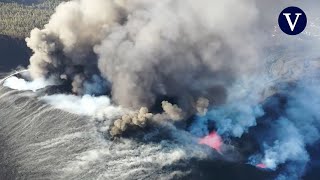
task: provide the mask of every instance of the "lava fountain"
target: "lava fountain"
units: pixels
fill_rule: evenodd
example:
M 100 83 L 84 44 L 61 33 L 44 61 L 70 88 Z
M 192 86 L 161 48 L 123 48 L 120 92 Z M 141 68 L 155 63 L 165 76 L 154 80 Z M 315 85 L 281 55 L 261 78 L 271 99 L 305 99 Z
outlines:
M 208 146 L 214 149 L 220 153 L 221 153 L 221 147 L 223 144 L 222 139 L 219 135 L 219 134 L 214 131 L 212 132 L 208 135 L 204 137 L 199 140 L 199 144 L 203 144 Z

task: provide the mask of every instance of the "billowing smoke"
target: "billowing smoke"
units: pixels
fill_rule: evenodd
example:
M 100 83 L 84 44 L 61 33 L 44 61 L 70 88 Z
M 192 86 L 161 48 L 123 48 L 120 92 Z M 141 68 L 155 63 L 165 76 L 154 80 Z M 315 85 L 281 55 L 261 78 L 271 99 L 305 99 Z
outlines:
M 82 94 L 91 93 L 90 87 L 88 93 L 84 90 L 88 90 L 85 84 L 90 84 L 90 81 L 102 81 L 97 65 L 97 56 L 93 51 L 93 46 L 101 42 L 101 39 L 105 36 L 105 32 L 114 24 L 121 20 L 121 11 L 114 1 L 97 0 L 89 1 L 82 0 L 80 1 L 72 1 L 63 3 L 57 7 L 56 12 L 51 18 L 49 23 L 42 30 L 36 29 L 32 30 L 30 38 L 26 39 L 28 45 L 34 52 L 32 58 L 31 56 L 29 70 L 33 78 L 42 77 L 56 76 L 68 81 L 72 82 L 73 90 L 75 93 Z M 98 93 L 103 93 L 107 91 L 107 86 L 103 86 L 108 83 L 103 81 L 102 85 L 103 89 Z
M 163 101 L 162 104 L 163 113 L 153 114 L 149 112 L 148 108 L 144 107 L 140 108 L 140 110 L 136 112 L 128 112 L 130 113 L 124 115 L 119 119 L 115 121 L 111 130 L 110 133 L 112 136 L 116 136 L 120 135 L 128 129 L 138 127 L 142 128 L 146 126 L 147 126 L 148 120 L 149 122 L 156 121 L 170 121 L 168 120 L 178 121 L 183 120 L 183 111 L 176 105 L 174 105 L 166 101 Z
M 162 104 L 163 111 L 168 115 L 168 119 L 170 119 L 176 121 L 182 120 L 184 118 L 183 111 L 176 105 L 174 105 L 166 101 L 163 101 Z
M 307 149 L 318 144 L 320 131 L 319 116 L 320 99 L 318 75 L 312 79 L 312 81 L 305 79 L 293 88 L 286 87 L 281 91 L 286 91 L 287 95 L 287 101 L 278 117 L 273 118 L 269 128 L 264 129 L 263 135 L 258 137 L 259 141 L 261 141 L 262 154 L 252 158 L 256 160 L 259 159 L 270 169 L 276 169 L 281 164 L 286 163 L 288 164 L 287 169 L 284 173 L 279 176 L 279 179 L 283 178 L 284 179 L 293 178 L 297 179 L 303 175 L 310 159 L 310 156 Z M 270 99 L 268 103 L 278 104 L 277 99 Z
M 45 96 L 41 99 L 61 109 L 84 115 L 92 115 L 107 119 L 104 123 L 109 134 L 119 136 L 127 132 L 144 129 L 150 124 L 167 123 L 169 131 L 182 143 L 200 139 L 200 144 L 208 145 L 226 156 L 232 154 L 223 150 L 222 145 L 241 151 L 237 144 L 233 144 L 233 140 L 241 142 L 244 135 L 252 136 L 258 146 L 240 158 L 257 167 L 275 170 L 282 166 L 278 179 L 298 179 L 303 175 L 311 157 L 307 149 L 313 146 L 319 141 L 320 127 L 319 100 L 320 85 L 317 81 L 319 68 L 319 34 L 314 35 L 314 27 L 319 27 L 320 21 L 309 15 L 313 10 L 313 3 L 307 3 L 303 6 L 310 18 L 306 33 L 295 37 L 289 37 L 281 34 L 276 26 L 277 15 L 287 3 L 275 1 L 251 0 L 196 0 L 160 0 L 156 1 L 140 0 L 73 0 L 59 5 L 48 23 L 41 29 L 34 29 L 26 40 L 28 45 L 34 53 L 30 60 L 29 71 L 33 79 L 52 79 L 60 83 L 72 86 L 72 92 L 83 97 L 72 95 L 59 95 Z M 24 81 L 23 88 L 17 88 L 23 90 L 33 85 Z M 10 79 L 6 85 L 10 87 L 16 79 Z
M 206 114 L 208 110 L 209 103 L 210 103 L 208 99 L 204 98 L 199 98 L 196 103 L 196 109 L 199 115 L 203 115 L 202 116 Z
M 128 114 L 122 116 L 121 119 L 117 119 L 114 123 L 114 124 L 110 132 L 111 135 L 113 136 L 120 135 L 125 131 L 127 130 L 128 126 L 132 126 L 145 127 L 148 120 L 152 118 L 152 114 L 148 112 L 148 109 L 144 107 L 137 112 L 135 112 Z
M 64 80 L 71 81 L 73 92 L 80 94 L 93 93 L 107 93 L 110 87 L 113 101 L 120 105 L 134 109 L 142 107 L 152 107 L 159 97 L 163 96 L 176 98 L 180 107 L 185 110 L 195 109 L 193 105 L 200 96 L 209 99 L 211 103 L 218 104 L 223 103 L 226 98 L 226 88 L 237 78 L 252 74 L 257 71 L 262 63 L 258 53 L 261 49 L 260 41 L 255 36 L 257 28 L 251 28 L 258 20 L 258 10 L 254 0 L 238 2 L 232 0 L 220 2 L 206 0 L 196 1 L 156 1 L 151 2 L 142 0 L 126 1 L 98 0 L 91 1 L 85 0 L 65 2 L 59 6 L 47 25 L 42 30 L 34 29 L 27 40 L 28 46 L 35 52 L 31 58 L 29 67 L 32 77 L 42 77 L 57 76 Z M 98 82 L 101 87 L 89 88 L 90 81 Z M 233 15 L 229 16 L 230 11 Z

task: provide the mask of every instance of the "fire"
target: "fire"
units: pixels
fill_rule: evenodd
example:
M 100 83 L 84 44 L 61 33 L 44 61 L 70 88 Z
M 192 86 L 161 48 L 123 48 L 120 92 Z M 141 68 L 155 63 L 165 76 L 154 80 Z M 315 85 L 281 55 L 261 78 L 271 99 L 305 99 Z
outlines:
M 208 135 L 199 140 L 199 144 L 203 144 L 208 146 L 214 149 L 220 153 L 221 153 L 221 147 L 223 143 L 221 137 L 214 131 L 212 132 Z
M 261 163 L 259 164 L 258 164 L 255 166 L 262 169 L 266 169 L 267 167 L 265 164 Z

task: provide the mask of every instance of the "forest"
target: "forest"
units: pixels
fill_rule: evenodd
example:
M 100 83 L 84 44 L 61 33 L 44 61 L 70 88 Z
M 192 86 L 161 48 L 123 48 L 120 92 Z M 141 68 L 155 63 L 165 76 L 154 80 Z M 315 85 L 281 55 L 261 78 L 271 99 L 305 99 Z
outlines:
M 25 38 L 29 36 L 32 29 L 36 27 L 40 28 L 44 26 L 48 21 L 56 6 L 62 2 L 67 0 L 0 0 L 0 75 L 5 72 L 9 72 L 13 70 L 18 66 L 26 67 L 29 63 L 29 59 L 32 52 L 26 45 Z
M 9 36 L 15 38 L 23 39 L 28 36 L 31 30 L 36 27 L 40 28 L 47 23 L 50 17 L 53 13 L 56 6 L 63 1 L 67 0 L 0 0 L 0 35 L 4 35 Z

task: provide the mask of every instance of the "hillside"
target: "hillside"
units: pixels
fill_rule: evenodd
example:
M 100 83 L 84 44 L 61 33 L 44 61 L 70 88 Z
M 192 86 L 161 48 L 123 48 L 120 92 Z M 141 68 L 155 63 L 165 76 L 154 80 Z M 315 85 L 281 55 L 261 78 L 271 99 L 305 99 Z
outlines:
M 27 37 L 32 29 L 36 27 L 41 27 L 48 22 L 48 20 L 53 12 L 56 6 L 64 0 L 0 0 L 0 35 L 5 35 L 10 36 L 16 38 L 23 38 Z
M 36 27 L 40 28 L 47 23 L 56 6 L 64 0 L 0 0 L 0 73 L 10 71 L 18 66 L 22 66 L 26 67 L 29 63 L 29 58 L 31 54 L 31 50 L 26 46 L 25 37 L 29 36 L 30 31 Z

